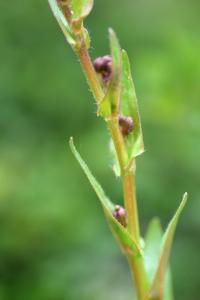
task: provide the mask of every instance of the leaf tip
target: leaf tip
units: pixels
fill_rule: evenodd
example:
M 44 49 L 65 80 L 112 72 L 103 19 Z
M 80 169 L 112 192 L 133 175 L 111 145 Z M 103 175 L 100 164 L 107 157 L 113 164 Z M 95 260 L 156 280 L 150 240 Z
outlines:
M 188 194 L 186 191 L 183 196 L 181 204 L 181 208 L 183 209 L 186 204 L 186 203 L 188 199 Z
M 115 35 L 115 34 L 114 30 L 110 27 L 108 29 L 109 35 Z
M 73 136 L 72 138 L 72 135 L 69 139 L 69 145 L 72 152 L 74 153 L 75 149 Z
M 185 197 L 186 201 L 188 197 L 188 193 L 186 191 L 183 196 L 184 199 Z
M 108 29 L 110 42 L 112 44 L 114 42 L 118 44 L 119 43 L 118 40 L 117 36 L 115 32 L 112 28 L 110 28 Z
M 73 137 L 71 135 L 69 139 L 69 144 L 73 144 Z
M 122 57 L 127 57 L 128 55 L 126 50 L 124 49 L 122 49 Z
M 160 217 L 155 216 L 157 217 L 155 217 L 152 219 L 150 224 L 155 225 L 156 227 L 156 225 L 161 227 L 161 222 L 159 218 Z

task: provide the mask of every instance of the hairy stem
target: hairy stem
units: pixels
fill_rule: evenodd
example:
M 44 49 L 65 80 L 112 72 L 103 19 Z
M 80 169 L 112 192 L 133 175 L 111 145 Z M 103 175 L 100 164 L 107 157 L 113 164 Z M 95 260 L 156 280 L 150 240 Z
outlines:
M 98 104 L 100 103 L 104 96 L 104 94 L 99 82 L 95 71 L 90 57 L 88 51 L 84 42 L 82 42 L 82 45 L 79 51 L 77 51 L 77 54 L 79 58 L 81 65 L 86 77 L 90 88 Z

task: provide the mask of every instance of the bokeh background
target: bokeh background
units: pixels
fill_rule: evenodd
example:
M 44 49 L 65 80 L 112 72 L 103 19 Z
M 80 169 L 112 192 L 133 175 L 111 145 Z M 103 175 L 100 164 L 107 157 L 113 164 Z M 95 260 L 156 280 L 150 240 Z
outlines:
M 48 6 L 47 1 L 31 0 L 27 1 L 5 1 L 1 3 L 0 18 L 0 191 L 0 299 L 5 300 L 100 300 L 104 299 L 111 300 L 133 299 L 134 292 L 125 259 L 121 255 L 104 219 L 103 213 L 96 197 L 69 150 L 68 139 L 72 134 L 82 155 L 113 201 L 117 203 L 122 203 L 122 194 L 119 182 L 112 173 L 108 150 L 108 137 L 103 120 L 95 116 L 95 106 L 76 58 L 67 44 Z M 200 4 L 199 0 L 126 0 L 122 1 L 106 0 L 96 0 L 94 9 L 86 23 L 92 38 L 91 58 L 109 53 L 107 27 L 112 26 L 119 36 L 122 47 L 128 51 L 133 68 L 134 79 L 138 95 L 143 128 L 146 153 L 137 159 L 137 189 L 143 234 L 151 218 L 158 215 L 161 219 L 164 228 L 179 204 L 183 192 L 188 191 L 189 201 L 178 227 L 171 262 L 173 272 L 176 300 L 199 299 L 200 287 L 200 257 L 199 253 L 200 241 L 200 187 L 199 183 L 200 173 L 200 56 L 200 20 L 199 16 Z

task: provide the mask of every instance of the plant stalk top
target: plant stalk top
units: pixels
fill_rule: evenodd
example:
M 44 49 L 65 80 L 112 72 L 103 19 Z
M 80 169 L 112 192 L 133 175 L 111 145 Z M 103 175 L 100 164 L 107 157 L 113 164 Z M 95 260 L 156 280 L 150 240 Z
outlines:
M 113 156 L 113 168 L 115 175 L 121 178 L 123 190 L 124 207 L 118 204 L 113 204 L 103 190 L 76 149 L 72 137 L 70 140 L 70 146 L 73 153 L 96 193 L 99 199 L 111 229 L 122 251 L 127 258 L 133 277 L 138 300 L 173 300 L 172 290 L 168 263 L 173 239 L 178 219 L 186 202 L 187 196 L 186 193 L 177 211 L 168 226 L 164 234 L 162 233 L 160 222 L 155 218 L 150 224 L 143 244 L 141 238 L 136 196 L 135 175 L 136 170 L 135 163 L 137 156 L 144 152 L 144 148 L 142 130 L 135 88 L 133 83 L 129 59 L 126 51 L 121 49 L 119 42 L 113 30 L 109 28 L 110 54 L 99 57 L 92 62 L 88 51 L 90 47 L 90 37 L 84 25 L 84 21 L 91 11 L 93 6 L 93 0 L 48 0 L 53 13 L 59 24 L 68 42 L 78 57 L 84 73 L 97 105 L 97 116 L 101 116 L 105 121 L 111 137 L 111 144 L 110 148 Z

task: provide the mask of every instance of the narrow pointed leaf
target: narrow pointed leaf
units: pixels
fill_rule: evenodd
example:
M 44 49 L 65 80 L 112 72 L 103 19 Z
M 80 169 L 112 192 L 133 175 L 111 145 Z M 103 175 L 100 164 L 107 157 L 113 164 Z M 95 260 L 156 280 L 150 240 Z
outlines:
M 105 118 L 109 117 L 111 114 L 119 110 L 120 99 L 121 83 L 121 49 L 116 35 L 112 29 L 109 29 L 109 33 L 110 45 L 112 60 L 112 74 L 110 82 L 105 96 L 101 103 L 100 102 L 98 113 L 99 115 Z
M 161 248 L 162 239 L 163 233 L 161 226 L 160 221 L 158 218 L 154 218 L 150 223 L 148 227 L 147 233 L 145 239 L 144 259 L 145 263 L 145 267 L 150 285 L 152 284 L 152 281 L 156 271 L 156 269 L 158 265 Z M 164 300 L 173 300 L 172 284 L 170 268 L 168 267 L 164 285 Z
M 112 75 L 114 83 L 117 85 L 119 85 L 121 72 L 121 50 L 119 42 L 117 37 L 114 31 L 113 31 L 110 27 L 109 32 L 110 47 L 112 59 L 112 69 L 113 75 Z
M 126 228 L 121 225 L 113 216 L 112 214 L 114 209 L 114 205 L 108 198 L 105 194 L 102 188 L 95 178 L 92 174 L 88 167 L 79 154 L 76 149 L 73 142 L 73 140 L 71 137 L 70 142 L 70 147 L 72 152 L 79 163 L 81 167 L 98 197 L 102 206 L 107 219 L 112 231 L 113 232 L 121 247 L 123 251 L 128 252 L 130 256 L 131 255 L 138 257 L 142 257 L 142 252 L 140 248 L 137 244 L 132 238 L 129 234 Z
M 161 250 L 158 264 L 157 268 L 150 291 L 149 295 L 147 299 L 152 299 L 161 300 L 163 296 L 163 288 L 165 279 L 165 275 L 167 268 L 172 244 L 176 227 L 178 220 L 187 200 L 187 193 L 185 193 L 183 197 L 182 201 L 174 216 L 169 224 L 163 237 L 162 242 Z
M 88 16 L 92 9 L 94 0 L 71 0 L 72 16 L 73 21 L 78 21 Z
M 73 142 L 73 138 L 70 138 L 70 147 L 72 152 L 79 163 L 81 167 L 88 179 L 95 191 L 103 206 L 107 210 L 110 212 L 114 210 L 114 205 L 105 194 L 102 188 L 95 178 L 92 174 L 87 165 L 82 158 L 76 149 L 74 144 Z
M 130 65 L 128 56 L 125 50 L 122 50 L 122 76 L 121 99 L 121 109 L 122 115 L 132 117 L 134 123 L 134 127 L 132 132 L 126 137 L 125 141 L 130 160 L 135 157 L 143 153 L 144 152 L 144 148 L 142 132 L 138 107 L 137 99 L 131 73 Z
M 59 7 L 57 1 L 55 0 L 48 0 L 50 7 L 53 13 L 65 36 L 67 40 L 70 45 L 75 45 L 75 38 L 74 40 L 73 34 L 70 29 L 70 27 L 67 20 Z

